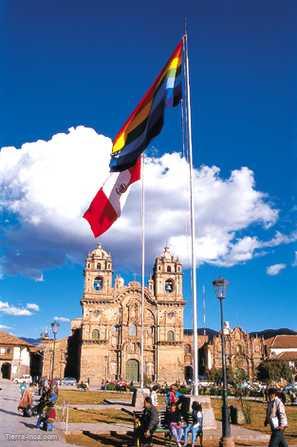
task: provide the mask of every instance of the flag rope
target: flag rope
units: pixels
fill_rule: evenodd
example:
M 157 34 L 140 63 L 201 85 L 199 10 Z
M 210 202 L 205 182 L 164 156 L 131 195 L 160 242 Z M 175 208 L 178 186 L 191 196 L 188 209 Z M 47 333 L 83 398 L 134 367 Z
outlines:
M 141 356 L 140 375 L 141 389 L 143 392 L 144 386 L 144 305 L 145 299 L 144 295 L 145 281 L 145 202 L 144 179 L 144 153 L 141 156 Z
M 194 362 L 193 393 L 195 396 L 199 396 L 199 378 L 198 371 L 199 367 L 198 364 L 199 360 L 198 353 L 198 334 L 197 313 L 198 315 L 197 306 L 197 279 L 196 256 L 196 239 L 195 216 L 194 189 L 193 172 L 193 160 L 192 137 L 191 106 L 191 94 L 190 89 L 189 66 L 188 43 L 188 39 L 187 32 L 184 33 L 183 40 L 185 57 L 183 59 L 184 76 L 185 84 L 185 102 L 186 130 L 186 138 L 189 161 L 189 178 L 190 200 L 190 213 L 191 235 L 191 263 L 192 267 L 191 274 L 192 303 L 193 309 L 193 352 Z

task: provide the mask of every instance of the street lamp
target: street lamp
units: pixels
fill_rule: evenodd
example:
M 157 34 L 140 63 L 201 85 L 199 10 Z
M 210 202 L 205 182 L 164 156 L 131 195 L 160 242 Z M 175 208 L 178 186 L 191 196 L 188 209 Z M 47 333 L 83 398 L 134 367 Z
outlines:
M 228 447 L 234 447 L 234 441 L 231 435 L 231 430 L 229 418 L 228 403 L 228 391 L 227 376 L 226 365 L 225 346 L 224 325 L 223 302 L 226 296 L 227 288 L 229 282 L 222 278 L 220 278 L 213 281 L 212 283 L 214 287 L 216 295 L 220 303 L 221 330 L 222 356 L 223 383 L 222 398 L 222 437 L 220 443 L 221 446 Z
M 51 323 L 51 327 L 53 334 L 54 338 L 53 349 L 53 356 L 52 367 L 51 376 L 51 380 L 53 383 L 54 373 L 54 367 L 55 357 L 55 353 L 56 337 L 60 326 L 58 322 L 56 321 L 55 321 Z

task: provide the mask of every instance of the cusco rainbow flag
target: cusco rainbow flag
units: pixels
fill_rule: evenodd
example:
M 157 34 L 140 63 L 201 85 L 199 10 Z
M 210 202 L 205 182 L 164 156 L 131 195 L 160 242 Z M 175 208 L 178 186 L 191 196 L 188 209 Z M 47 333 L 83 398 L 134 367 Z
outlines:
M 110 167 L 111 172 L 117 172 L 125 170 L 133 166 L 140 155 L 146 148 L 150 141 L 159 134 L 163 126 L 165 107 L 173 107 L 179 104 L 182 96 L 182 81 L 181 76 L 183 45 L 183 41 L 181 40 L 166 64 L 152 85 L 136 108 L 131 114 L 126 122 L 116 136 L 113 143 Z

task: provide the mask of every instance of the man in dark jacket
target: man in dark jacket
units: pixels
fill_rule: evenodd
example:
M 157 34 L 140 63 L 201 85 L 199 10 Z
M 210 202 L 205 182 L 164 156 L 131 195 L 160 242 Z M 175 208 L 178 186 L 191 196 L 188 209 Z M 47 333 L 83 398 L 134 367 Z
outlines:
M 140 418 L 135 421 L 138 425 L 136 432 L 136 439 L 140 439 L 141 444 L 145 446 L 149 446 L 152 442 L 152 438 L 153 434 L 157 427 L 159 423 L 159 417 L 157 409 L 152 405 L 152 401 L 150 397 L 146 397 L 144 400 L 144 409 L 142 414 Z

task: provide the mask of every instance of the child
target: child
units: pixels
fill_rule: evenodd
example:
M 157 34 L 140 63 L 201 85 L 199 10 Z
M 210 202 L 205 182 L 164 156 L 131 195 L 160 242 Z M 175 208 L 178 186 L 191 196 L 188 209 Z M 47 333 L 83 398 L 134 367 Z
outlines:
M 170 409 L 166 417 L 167 424 L 170 430 L 171 435 L 172 435 L 176 442 L 178 447 L 181 447 L 181 441 L 183 434 L 182 418 L 180 412 L 179 412 L 175 403 L 171 404 Z
M 200 442 L 200 446 L 202 447 L 203 437 L 203 417 L 201 404 L 198 402 L 194 401 L 192 404 L 192 423 L 187 425 L 185 429 L 185 443 L 186 445 L 188 439 L 188 435 L 191 431 L 192 435 L 192 444 L 190 445 L 194 446 L 197 435 L 199 436 Z
M 54 423 L 56 420 L 56 412 L 55 405 L 54 403 L 50 403 L 47 408 L 46 412 L 45 417 L 44 429 L 47 431 L 52 431 L 54 428 Z

